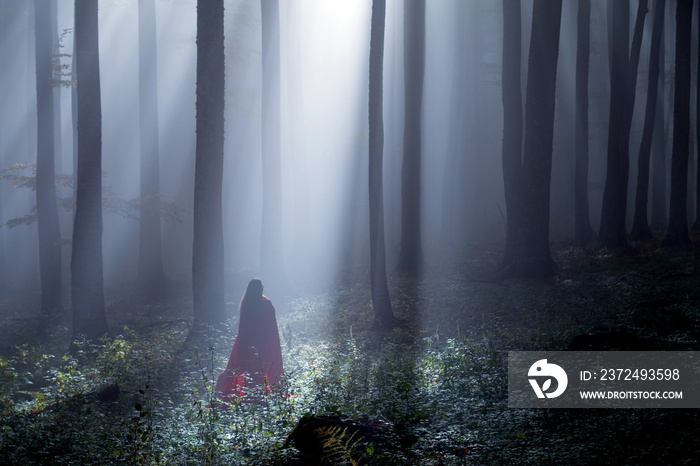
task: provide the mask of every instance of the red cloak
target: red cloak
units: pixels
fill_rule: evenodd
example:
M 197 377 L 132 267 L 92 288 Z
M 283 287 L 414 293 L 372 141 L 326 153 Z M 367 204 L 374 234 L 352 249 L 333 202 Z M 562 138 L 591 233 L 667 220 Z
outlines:
M 234 397 L 240 397 L 244 395 L 243 390 L 246 385 L 263 385 L 266 392 L 279 386 L 282 378 L 283 370 L 280 341 L 274 307 L 269 299 L 263 295 L 262 300 L 256 309 L 241 309 L 241 313 L 238 332 L 226 369 L 219 376 L 216 387 L 217 392 L 221 392 L 223 400 L 230 400 Z

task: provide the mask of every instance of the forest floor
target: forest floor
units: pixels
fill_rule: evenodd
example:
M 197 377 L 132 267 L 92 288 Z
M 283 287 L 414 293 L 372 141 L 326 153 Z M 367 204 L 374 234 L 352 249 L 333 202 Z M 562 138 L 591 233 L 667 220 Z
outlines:
M 114 338 L 67 353 L 70 342 L 69 320 L 56 322 L 42 334 L 36 305 L 0 302 L 0 464 L 248 464 L 360 464 L 695 464 L 700 450 L 700 413 L 693 409 L 510 409 L 507 398 L 507 351 L 569 349 L 576 335 L 595 334 L 591 349 L 700 350 L 700 262 L 694 248 L 662 249 L 637 243 L 622 253 L 563 245 L 554 246 L 553 253 L 560 270 L 548 280 L 490 280 L 501 259 L 499 251 L 481 248 L 466 252 L 458 266 L 428 268 L 423 281 L 390 278 L 392 302 L 399 324 L 389 333 L 374 332 L 369 288 L 363 271 L 348 274 L 333 291 L 273 299 L 277 309 L 287 380 L 282 396 L 262 397 L 263 403 L 240 403 L 230 410 L 207 409 L 216 375 L 225 365 L 237 329 L 237 317 L 220 327 L 192 331 L 191 301 L 182 296 L 147 306 L 117 295 L 107 302 L 108 319 Z M 300 428 L 284 443 L 301 419 L 337 419 L 336 428 L 315 428 L 316 444 Z M 226 307 L 235 316 L 238 297 L 232 297 Z

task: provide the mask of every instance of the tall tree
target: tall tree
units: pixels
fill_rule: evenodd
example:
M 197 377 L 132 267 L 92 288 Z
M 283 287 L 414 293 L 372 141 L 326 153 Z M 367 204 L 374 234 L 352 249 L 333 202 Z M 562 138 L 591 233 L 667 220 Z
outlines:
M 386 259 L 384 229 L 383 190 L 383 153 L 384 141 L 383 118 L 383 69 L 385 18 L 386 4 L 385 0 L 373 0 L 370 39 L 369 92 L 369 188 L 371 289 L 375 326 L 380 327 L 387 327 L 393 324 L 394 320 L 388 288 L 386 273 Z
M 522 205 L 514 259 L 505 270 L 506 274 L 528 277 L 544 277 L 552 274 L 556 268 L 549 247 L 550 186 L 551 178 L 556 79 L 562 5 L 561 0 L 535 0 L 533 13 L 531 38 L 529 52 L 528 75 L 526 93 L 526 112 L 524 124 L 524 147 L 521 191 Z
M 58 9 L 57 0 L 50 0 L 51 22 L 51 31 L 53 59 L 54 86 L 53 91 L 54 113 L 54 155 L 55 165 L 61 172 L 62 153 L 61 102 L 62 75 L 61 60 L 61 41 L 58 34 Z
M 57 314 L 62 311 L 61 246 L 55 181 L 54 154 L 54 108 L 53 75 L 53 44 L 51 32 L 51 10 L 45 2 L 35 0 L 34 4 L 37 120 L 37 155 L 36 178 L 37 224 L 39 235 L 39 256 L 42 298 L 41 303 L 42 312 L 47 315 Z
M 140 171 L 140 194 L 141 200 L 140 219 L 139 254 L 137 285 L 138 293 L 147 301 L 154 301 L 161 295 L 165 282 L 162 260 L 161 237 L 161 224 L 158 206 L 160 199 L 159 136 L 158 107 L 156 21 L 155 0 L 138 0 L 139 58 L 139 115 Z
M 196 147 L 194 201 L 194 227 L 192 269 L 194 312 L 195 320 L 199 322 L 217 322 L 225 319 L 224 304 L 224 251 L 222 209 L 223 158 L 224 136 L 224 0 L 197 0 L 197 59 L 196 82 Z
M 404 70 L 405 114 L 401 193 L 402 200 L 401 243 L 397 267 L 397 271 L 412 276 L 419 275 L 423 261 L 421 226 L 421 131 L 424 71 L 425 65 L 425 0 L 414 0 L 404 3 Z
M 588 190 L 588 176 L 589 154 L 588 92 L 590 49 L 590 25 L 591 5 L 590 0 L 580 0 L 578 4 L 577 23 L 576 89 L 575 114 L 576 123 L 575 130 L 575 178 L 574 189 L 575 211 L 575 242 L 585 243 L 591 240 L 594 234 L 590 221 Z
M 659 85 L 660 57 L 661 40 L 663 28 L 665 0 L 657 0 L 655 5 L 650 52 L 650 59 L 647 100 L 642 138 L 639 151 L 637 181 L 633 224 L 630 236 L 632 240 L 639 241 L 652 240 L 652 235 L 647 216 L 650 166 L 650 157 L 653 139 L 661 136 L 654 133 L 654 126 L 657 108 L 657 97 Z
M 651 200 L 651 208 L 650 227 L 652 231 L 660 231 L 665 229 L 668 223 L 666 199 L 666 143 L 667 139 L 666 120 L 665 116 L 667 103 L 672 101 L 672 90 L 673 86 L 667 85 L 665 54 L 666 28 L 663 28 L 660 40 L 659 62 L 660 76 L 660 89 L 657 96 L 654 136 L 652 142 Z M 669 8 L 671 2 L 667 2 L 664 10 Z M 664 12 L 664 23 L 668 15 Z M 667 87 L 669 97 L 666 99 Z
M 692 227 L 693 231 L 700 231 L 700 109 L 700 84 L 700 78 L 696 82 L 696 129 L 695 127 L 696 135 L 697 160 L 696 175 L 696 216 L 695 221 Z M 700 76 L 700 45 L 698 51 L 697 71 L 696 75 Z M 700 12 L 698 12 L 698 25 L 700 28 Z
M 71 121 L 73 140 L 72 148 L 73 184 L 73 198 L 77 199 L 77 177 L 78 155 L 78 108 L 77 85 L 71 87 Z M 76 48 L 76 36 L 74 32 L 73 37 L 73 58 L 71 66 L 71 70 L 73 77 L 77 79 L 76 58 L 75 52 Z
M 611 94 L 606 181 L 604 191 L 599 238 L 599 246 L 604 247 L 620 247 L 626 244 L 626 205 L 629 169 L 629 139 L 636 92 L 637 71 L 642 38 L 644 17 L 647 11 L 647 0 L 641 0 L 639 4 L 631 50 L 629 44 L 629 0 L 611 1 L 612 19 Z
M 7 153 L 8 131 L 6 130 L 8 119 L 7 112 L 0 110 L 0 163 L 5 164 Z M 7 278 L 5 244 L 5 229 L 0 229 L 0 292 L 4 292 L 4 287 L 7 282 Z M 7 0 L 0 0 L 0 31 L 6 31 L 10 30 L 11 19 L 10 10 L 8 6 Z M 9 41 L 0 41 L 0 63 L 7 63 L 13 55 Z M 7 89 L 9 71 L 8 66 L 0 68 L 0 89 Z M 7 92 L 0 92 L 0 108 L 5 109 L 10 108 L 10 100 Z M 3 186 L 0 184 L 0 224 L 5 220 L 3 198 Z
M 71 267 L 71 283 L 73 314 L 73 336 L 85 335 L 90 339 L 96 339 L 108 332 L 104 304 L 102 238 L 102 128 L 100 82 L 98 27 L 98 6 L 96 0 L 75 0 L 75 58 L 77 86 L 77 117 L 78 149 L 76 195 L 76 203 L 73 233 Z
M 503 266 L 506 267 L 514 260 L 516 252 L 517 236 L 519 228 L 519 216 L 522 212 L 521 199 L 522 157 L 523 120 L 521 78 L 521 2 L 517 0 L 503 0 L 503 43 L 502 76 L 503 126 L 502 159 L 505 200 L 507 217 L 506 222 L 506 241 L 504 255 Z
M 678 0 L 676 12 L 675 83 L 673 121 L 673 142 L 671 168 L 671 189 L 669 213 L 669 222 L 666 236 L 662 244 L 666 246 L 681 245 L 690 243 L 688 231 L 687 210 L 688 169 L 690 124 L 691 42 L 693 0 Z
M 281 89 L 280 72 L 280 43 L 279 0 L 261 0 L 262 32 L 262 78 L 263 82 L 262 105 L 262 193 L 261 270 L 268 283 L 278 286 L 284 281 L 282 246 L 281 181 L 280 126 L 281 115 L 280 108 L 280 93 Z

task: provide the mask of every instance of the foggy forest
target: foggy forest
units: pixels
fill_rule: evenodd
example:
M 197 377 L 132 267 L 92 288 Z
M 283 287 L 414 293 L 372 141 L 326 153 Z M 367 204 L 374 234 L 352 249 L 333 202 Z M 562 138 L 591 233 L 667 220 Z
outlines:
M 695 464 L 700 446 L 700 341 L 700 1 L 683 0 L 0 0 L 0 464 L 254 464 L 258 465 Z M 633 352 L 648 362 L 624 388 L 646 390 L 647 368 L 672 391 L 678 378 L 686 384 L 682 399 L 645 404 L 634 399 L 575 405 L 555 405 L 580 386 L 600 388 L 606 376 L 566 368 L 566 357 L 617 357 L 632 370 Z M 561 372 L 517 375 L 517 354 L 537 352 L 530 369 L 554 366 Z M 533 400 L 518 406 L 517 377 Z

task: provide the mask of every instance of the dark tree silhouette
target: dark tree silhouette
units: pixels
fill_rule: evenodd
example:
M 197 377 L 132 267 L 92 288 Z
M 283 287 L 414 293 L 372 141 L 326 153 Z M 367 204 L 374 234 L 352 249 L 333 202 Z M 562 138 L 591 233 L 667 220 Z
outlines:
M 639 4 L 631 50 L 629 46 L 629 0 L 622 0 L 612 2 L 612 18 L 613 26 L 612 39 L 611 94 L 606 181 L 604 191 L 599 238 L 599 246 L 604 247 L 620 247 L 626 245 L 626 205 L 629 169 L 629 138 L 634 107 L 637 72 L 643 29 L 644 17 L 647 11 L 647 0 L 641 0 Z
M 61 86 L 54 82 L 53 94 L 54 120 L 54 165 L 61 168 L 62 160 L 62 153 L 61 149 L 62 145 L 61 112 Z M 60 63 L 61 47 L 58 32 L 58 9 L 57 0 L 50 0 L 50 13 L 51 17 L 50 21 L 52 45 L 52 51 L 54 80 L 60 76 L 62 70 L 58 68 Z
M 666 122 L 665 113 L 666 101 L 665 96 L 666 92 L 665 41 L 666 32 L 662 31 L 660 42 L 659 60 L 660 78 L 660 87 L 657 97 L 654 136 L 652 140 L 652 164 L 651 187 L 651 208 L 650 227 L 652 231 L 658 231 L 665 230 L 668 222 L 666 199 Z M 668 8 L 669 2 L 664 8 Z M 664 18 L 667 16 L 664 10 Z
M 691 48 L 692 10 L 693 4 L 692 0 L 678 0 L 676 14 L 675 84 L 673 121 L 673 140 L 671 174 L 671 188 L 668 229 L 662 245 L 667 246 L 681 245 L 690 243 L 688 231 L 687 210 L 688 167 L 689 151 L 690 117 Z
M 549 247 L 549 237 L 550 191 L 556 80 L 562 5 L 561 0 L 535 0 L 532 24 L 532 32 L 529 53 L 528 74 L 526 94 L 526 112 L 524 124 L 524 148 L 521 192 L 522 200 L 522 215 L 520 219 L 514 259 L 505 271 L 506 274 L 524 277 L 544 277 L 552 274 L 556 268 Z
M 0 162 L 6 163 L 6 148 L 9 137 L 9 133 L 6 129 L 8 119 L 7 112 L 0 112 Z M 7 273 L 6 266 L 6 259 L 4 229 L 0 229 L 0 249 L 0 292 L 4 292 L 5 285 L 8 281 L 6 277 Z M 12 20 L 6 0 L 0 0 L 0 30 L 6 31 L 11 29 Z M 10 41 L 0 41 L 0 63 L 8 63 L 12 53 Z M 7 89 L 9 71 L 8 66 L 0 70 L 0 89 Z M 7 92 L 0 92 L 0 108 L 9 108 L 10 99 Z M 5 220 L 3 213 L 4 207 L 3 200 L 3 189 L 0 185 L 0 223 Z
M 84 335 L 89 339 L 96 339 L 108 332 L 104 305 L 102 237 L 102 131 L 98 30 L 98 6 L 95 0 L 75 0 L 75 58 L 77 86 L 77 126 L 78 142 L 76 202 L 73 232 L 71 267 L 71 282 L 73 317 L 73 336 Z
M 423 88 L 425 61 L 425 0 L 414 0 L 404 3 L 404 48 L 405 114 L 401 193 L 402 201 L 401 244 L 396 271 L 412 276 L 419 276 L 423 263 L 421 224 L 421 131 Z
M 696 144 L 697 149 L 696 176 L 696 216 L 695 221 L 692 227 L 692 231 L 700 231 L 700 143 Z M 700 142 L 700 117 L 697 117 L 700 113 L 697 109 L 700 109 L 700 79 L 698 79 L 696 83 L 696 128 L 696 140 Z M 700 76 L 700 46 L 698 49 L 697 76 Z M 697 19 L 699 19 L 698 25 L 700 28 L 700 11 Z
M 35 0 L 34 5 L 37 121 L 37 154 L 36 177 L 37 222 L 39 237 L 39 257 L 42 299 L 41 300 L 41 311 L 47 315 L 52 315 L 62 312 L 61 243 L 56 194 L 54 159 L 54 108 L 53 75 L 53 44 L 51 32 L 51 9 L 43 2 Z
M 505 199 L 507 217 L 506 222 L 506 240 L 503 263 L 503 267 L 507 267 L 514 259 L 516 253 L 517 235 L 519 228 L 519 217 L 522 213 L 521 198 L 522 156 L 523 120 L 522 99 L 520 71 L 521 67 L 521 2 L 517 0 L 503 0 L 503 48 L 502 71 L 503 131 L 502 154 L 502 161 Z
M 77 178 L 78 156 L 78 107 L 77 86 L 72 86 L 71 91 L 71 120 L 73 140 L 74 142 L 72 146 L 73 184 L 73 195 L 74 199 L 77 198 Z M 71 66 L 72 66 L 72 75 L 77 78 L 77 72 L 75 54 L 74 55 Z M 76 34 L 73 34 L 73 48 L 76 49 Z
M 279 0 L 261 0 L 262 28 L 262 78 L 263 82 L 262 105 L 262 225 L 261 236 L 261 271 L 267 282 L 276 287 L 280 286 L 285 279 L 282 250 L 282 239 L 281 186 L 280 121 L 281 117 L 280 110 L 280 45 Z
M 589 242 L 593 237 L 594 233 L 590 221 L 588 190 L 589 146 L 588 139 L 589 135 L 588 110 L 588 92 L 590 49 L 590 23 L 591 7 L 590 0 L 580 0 L 578 4 L 577 23 L 576 87 L 575 116 L 576 120 L 575 133 L 575 184 L 574 188 L 575 212 L 575 241 L 581 243 Z
M 225 319 L 224 304 L 224 250 L 222 212 L 222 189 L 224 130 L 224 9 L 223 0 L 197 0 L 197 59 L 196 82 L 196 146 L 194 204 L 194 230 L 192 268 L 194 315 L 196 322 L 217 322 Z
M 149 302 L 157 300 L 162 294 L 165 283 L 165 278 L 162 262 L 161 237 L 161 224 L 158 206 L 160 199 L 159 134 L 158 116 L 156 22 L 155 0 L 138 0 L 139 54 L 139 121 L 140 143 L 140 194 L 141 198 L 140 221 L 139 254 L 137 289 L 140 296 Z
M 653 137 L 660 137 L 654 134 L 654 124 L 656 117 L 660 64 L 659 60 L 664 17 L 665 0 L 657 0 L 654 7 L 654 14 L 650 52 L 650 61 L 647 99 L 643 132 L 639 152 L 637 181 L 633 224 L 630 239 L 636 241 L 645 241 L 653 239 L 647 216 L 650 166 L 650 157 Z
M 373 0 L 372 7 L 370 42 L 369 87 L 369 199 L 371 289 L 375 327 L 384 328 L 391 326 L 394 321 L 386 274 L 386 259 L 384 229 L 383 192 L 383 151 L 384 141 L 383 118 L 383 69 L 385 18 L 386 4 L 385 0 Z

